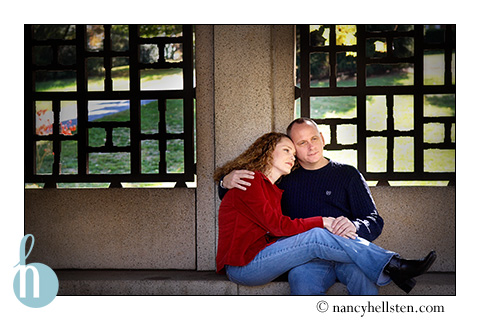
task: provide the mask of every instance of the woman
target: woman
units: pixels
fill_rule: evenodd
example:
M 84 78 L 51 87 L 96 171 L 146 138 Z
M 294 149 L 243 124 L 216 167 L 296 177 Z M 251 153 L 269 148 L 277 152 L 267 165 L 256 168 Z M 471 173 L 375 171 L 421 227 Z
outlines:
M 292 219 L 282 214 L 280 204 L 282 191 L 274 184 L 280 177 L 289 173 L 295 163 L 295 147 L 288 136 L 280 133 L 269 133 L 260 137 L 243 153 L 234 160 L 216 170 L 214 178 L 217 182 L 226 174 L 235 169 L 245 169 L 257 172 L 250 186 L 246 191 L 232 189 L 223 198 L 219 211 L 219 229 L 218 248 L 216 261 L 218 273 L 226 272 L 229 279 L 238 284 L 254 286 L 268 283 L 289 270 L 314 259 L 321 259 L 345 263 L 355 263 L 369 279 L 378 285 L 386 285 L 392 280 L 408 294 L 415 284 L 413 278 L 427 271 L 437 257 L 434 250 L 422 260 L 406 260 L 399 257 L 396 253 L 386 250 L 358 237 L 353 233 L 348 236 L 354 240 L 336 236 L 330 232 L 333 218 L 314 217 L 305 219 Z

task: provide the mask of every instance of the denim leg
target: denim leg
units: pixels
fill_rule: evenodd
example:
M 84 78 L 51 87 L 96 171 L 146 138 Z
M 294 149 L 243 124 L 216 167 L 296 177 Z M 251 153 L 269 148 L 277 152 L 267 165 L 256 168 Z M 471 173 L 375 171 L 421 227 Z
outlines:
M 324 229 L 315 228 L 306 232 L 280 240 L 265 248 L 248 264 L 242 267 L 232 266 L 226 266 L 227 275 L 231 281 L 241 284 L 253 286 L 267 283 L 289 270 L 317 258 L 330 261 L 356 264 L 371 281 L 375 282 L 379 285 L 384 285 L 389 282 L 377 283 L 385 267 L 395 253 L 383 249 L 361 238 L 353 240 L 334 235 Z
M 358 266 L 354 264 L 350 264 L 336 263 L 335 268 L 336 275 L 340 282 L 346 285 L 348 293 L 351 295 L 378 295 L 378 288 L 376 284 L 366 277 L 366 275 L 362 272 Z
M 349 295 L 378 295 L 378 289 L 377 285 L 367 278 L 363 272 L 354 264 L 346 264 L 316 259 L 294 268 L 289 271 L 288 279 L 292 295 L 325 295 L 328 290 L 335 282 L 337 278 L 342 284 L 346 285 Z
M 293 268 L 289 272 L 288 277 L 291 293 L 293 295 L 325 295 L 327 290 L 336 282 L 335 266 L 335 262 L 318 259 L 315 259 L 311 261 Z

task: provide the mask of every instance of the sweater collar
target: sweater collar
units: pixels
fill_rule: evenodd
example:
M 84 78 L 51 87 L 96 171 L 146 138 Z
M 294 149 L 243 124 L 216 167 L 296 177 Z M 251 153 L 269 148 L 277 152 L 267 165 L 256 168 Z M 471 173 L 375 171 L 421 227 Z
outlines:
M 272 183 L 268 177 L 266 175 L 259 171 L 258 171 L 254 174 L 259 174 L 262 179 L 266 181 L 267 185 L 268 185 L 272 186 L 274 190 L 278 192 L 283 193 L 283 190 L 279 188 L 278 187 L 276 183 Z M 278 181 L 279 181 L 282 179 L 280 178 Z
M 319 172 L 332 166 L 332 160 L 326 157 L 324 158 L 328 160 L 328 163 L 324 166 L 318 169 L 309 170 L 304 168 L 301 166 L 300 165 L 298 169 L 295 170 L 299 170 L 311 172 Z

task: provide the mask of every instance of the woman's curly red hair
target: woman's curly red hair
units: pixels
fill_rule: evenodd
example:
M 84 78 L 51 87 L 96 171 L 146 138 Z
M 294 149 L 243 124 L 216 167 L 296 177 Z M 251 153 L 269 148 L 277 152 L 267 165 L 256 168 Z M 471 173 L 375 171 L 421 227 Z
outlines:
M 263 135 L 256 140 L 252 145 L 235 159 L 226 163 L 225 165 L 215 170 L 214 175 L 214 180 L 218 181 L 233 170 L 242 170 L 259 171 L 267 175 L 272 165 L 272 155 L 275 148 L 282 138 L 286 138 L 291 139 L 285 134 L 276 132 L 272 132 Z

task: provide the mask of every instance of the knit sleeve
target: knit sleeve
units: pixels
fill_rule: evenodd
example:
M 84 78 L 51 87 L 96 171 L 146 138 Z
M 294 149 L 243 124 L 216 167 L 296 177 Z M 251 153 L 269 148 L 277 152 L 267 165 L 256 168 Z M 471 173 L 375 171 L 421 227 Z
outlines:
M 381 234 L 384 223 L 383 219 L 379 215 L 369 188 L 361 173 L 356 170 L 356 174 L 352 178 L 348 186 L 349 191 L 348 193 L 351 210 L 354 219 L 352 221 L 357 229 L 357 234 L 361 237 L 369 241 L 373 241 Z
M 237 198 L 237 206 L 242 214 L 247 218 L 262 228 L 272 236 L 278 237 L 295 235 L 306 231 L 315 227 L 323 228 L 323 217 L 316 217 L 301 219 L 292 219 L 282 214 L 280 203 L 280 199 L 273 199 L 266 189 L 275 186 L 267 186 L 268 181 L 263 180 L 260 174 L 256 174 L 251 186 L 246 191 L 242 191 L 242 196 Z
M 220 186 L 220 184 L 218 184 L 218 195 L 220 200 L 223 200 L 223 198 L 229 190 Z M 223 176 L 222 179 L 220 180 L 223 180 Z

